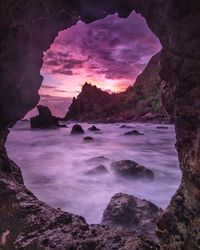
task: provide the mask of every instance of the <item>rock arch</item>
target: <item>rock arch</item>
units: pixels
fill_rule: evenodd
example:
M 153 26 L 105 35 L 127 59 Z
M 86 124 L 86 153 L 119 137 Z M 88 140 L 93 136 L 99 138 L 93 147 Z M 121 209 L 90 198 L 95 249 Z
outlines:
M 86 235 L 91 231 L 83 219 L 51 208 L 36 199 L 24 185 L 20 170 L 6 155 L 5 143 L 9 127 L 13 125 L 38 103 L 38 90 L 42 82 L 40 71 L 43 61 L 43 51 L 47 50 L 59 31 L 75 25 L 77 21 L 82 20 L 87 23 L 91 22 L 117 12 L 119 16 L 125 18 L 134 10 L 144 16 L 149 26 L 159 39 L 163 47 L 160 61 L 161 65 L 161 78 L 166 82 L 165 91 L 174 91 L 175 98 L 177 146 L 181 170 L 183 174 L 181 185 L 158 224 L 158 233 L 163 249 L 200 249 L 200 221 L 199 217 L 200 207 L 200 98 L 200 26 L 199 22 L 200 16 L 200 2 L 196 0 L 189 1 L 185 0 L 154 0 L 150 1 L 140 0 L 99 0 L 95 1 L 87 0 L 49 0 L 45 1 L 39 0 L 2 0 L 0 4 L 0 26 L 1 30 L 0 55 L 1 82 L 0 87 L 0 213 L 0 240 L 6 233 L 8 241 L 2 249 L 11 249 L 14 243 L 15 250 L 23 243 L 23 249 L 46 249 L 50 244 L 53 249 L 58 246 L 57 238 L 66 247 L 75 242 L 86 249 L 95 249 L 97 243 L 87 239 Z M 106 233 L 101 227 L 95 229 L 99 236 L 92 236 L 101 243 L 107 234 L 116 236 L 119 232 L 112 232 Z M 75 236 L 78 229 L 85 240 L 78 240 Z M 128 232 L 121 232 L 121 237 L 131 237 Z M 127 244 L 125 249 L 133 249 L 133 240 L 131 246 Z M 71 245 L 74 249 L 78 249 L 77 245 Z M 27 225 L 30 221 L 34 222 L 31 226 Z M 106 242 L 107 245 L 115 243 Z M 17 235 L 18 231 L 22 236 Z M 59 237 L 55 238 L 59 232 Z

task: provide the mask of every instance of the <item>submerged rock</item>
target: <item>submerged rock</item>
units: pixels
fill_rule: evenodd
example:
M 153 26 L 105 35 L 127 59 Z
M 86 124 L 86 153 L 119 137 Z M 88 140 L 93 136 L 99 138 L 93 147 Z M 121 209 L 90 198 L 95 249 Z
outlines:
M 129 131 L 125 133 L 123 134 L 125 135 L 129 135 L 127 136 L 134 135 L 145 135 L 141 133 L 136 130 L 132 130 L 130 131 Z
M 31 128 L 40 128 L 44 129 L 49 128 L 55 128 L 60 127 L 57 117 L 53 116 L 49 108 L 45 106 L 39 105 L 37 107 L 39 115 L 34 117 L 32 117 L 30 118 L 30 122 Z
M 93 141 L 95 139 L 93 137 L 87 136 L 82 139 L 85 141 Z
M 69 126 L 65 124 L 62 123 L 61 125 L 59 122 L 59 127 L 62 128 L 69 128 Z
M 121 228 L 134 229 L 137 233 L 142 234 L 154 240 L 158 239 L 155 232 L 157 222 L 163 211 L 163 210 L 151 202 L 144 199 L 140 199 L 131 195 L 120 193 L 113 195 L 106 209 L 103 214 L 102 224 L 110 227 L 111 228 Z
M 79 124 L 74 124 L 76 125 L 73 125 L 71 132 L 72 135 L 77 134 L 84 134 L 85 133 L 83 129 Z
M 108 173 L 108 172 L 107 168 L 103 165 L 100 165 L 86 172 L 87 175 L 99 175 Z
M 87 129 L 90 131 L 100 131 L 100 129 L 93 125 L 93 126 Z
M 156 129 L 168 129 L 168 127 L 166 126 L 157 126 Z
M 103 156 L 99 156 L 97 157 L 93 157 L 87 160 L 86 162 L 89 164 L 97 164 L 95 163 L 99 164 L 102 164 L 108 161 L 109 159 Z
M 153 171 L 141 165 L 136 162 L 129 160 L 124 160 L 116 162 L 115 162 L 111 164 L 111 168 L 114 172 L 116 175 L 127 178 L 132 179 L 137 179 L 144 178 L 149 180 L 153 180 L 154 179 L 154 175 Z
M 134 127 L 132 126 L 127 125 L 123 124 L 125 125 L 122 125 L 118 128 L 126 129 L 130 129 Z

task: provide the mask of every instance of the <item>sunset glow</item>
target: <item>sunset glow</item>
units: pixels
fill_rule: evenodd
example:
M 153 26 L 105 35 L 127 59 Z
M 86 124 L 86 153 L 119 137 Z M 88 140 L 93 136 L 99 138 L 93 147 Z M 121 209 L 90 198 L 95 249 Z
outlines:
M 70 98 L 77 96 L 85 82 L 88 82 L 110 92 L 117 92 L 125 90 L 128 86 L 133 85 L 136 78 L 142 71 L 151 57 L 161 49 L 159 41 L 149 29 L 144 19 L 138 14 L 133 13 L 126 19 L 121 19 L 116 15 L 111 15 L 103 19 L 90 24 L 85 24 L 81 22 L 70 28 L 59 33 L 49 50 L 45 53 L 43 66 L 41 72 L 44 78 L 42 86 L 40 90 L 41 102 L 44 103 L 48 100 L 48 104 L 53 107 L 50 103 L 53 97 L 58 99 L 61 98 L 63 104 L 63 97 Z

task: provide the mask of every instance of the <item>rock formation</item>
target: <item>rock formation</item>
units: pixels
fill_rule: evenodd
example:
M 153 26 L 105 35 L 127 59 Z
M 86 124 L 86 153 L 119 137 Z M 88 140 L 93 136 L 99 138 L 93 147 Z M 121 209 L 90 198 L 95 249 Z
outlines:
M 79 134 L 84 134 L 85 133 L 82 127 L 80 126 L 82 125 L 76 124 L 74 125 L 73 126 L 71 132 L 72 135 Z
M 94 139 L 94 138 L 90 136 L 87 136 L 82 139 L 85 141 L 93 141 Z
M 111 164 L 111 169 L 113 170 L 116 175 L 127 178 L 128 179 L 145 179 L 152 180 L 154 179 L 154 175 L 153 171 L 133 161 L 129 160 L 121 160 L 123 161 L 118 161 Z
M 160 53 L 154 55 L 142 73 L 137 78 L 134 85 L 127 88 L 127 90 L 123 92 L 115 94 L 111 94 L 87 83 L 82 87 L 82 91 L 77 97 L 73 99 L 72 103 L 65 117 L 66 120 L 88 121 L 99 122 L 112 122 L 135 121 L 154 121 L 165 122 L 172 121 L 171 115 L 173 115 L 171 111 L 170 116 L 165 112 L 161 103 L 161 89 L 163 85 L 159 75 L 159 57 Z M 171 106 L 173 106 L 172 102 Z
M 93 126 L 87 129 L 90 131 L 100 131 L 100 129 L 93 125 Z
M 103 156 L 97 156 L 99 157 L 94 157 L 89 159 L 86 161 L 87 163 L 92 165 L 97 164 L 102 164 L 108 161 L 109 161 L 109 159 Z
M 100 175 L 108 173 L 108 172 L 107 168 L 103 165 L 100 165 L 92 169 L 87 171 L 86 174 L 89 175 Z
M 129 136 L 134 135 L 138 136 L 136 135 L 144 135 L 136 130 L 130 130 L 132 131 L 125 132 L 124 135 L 128 135 Z
M 155 231 L 156 227 L 156 223 L 157 223 L 159 218 L 164 211 L 151 202 L 143 199 L 139 199 L 131 195 L 120 193 L 113 195 L 105 211 L 104 212 L 102 220 L 102 224 L 110 227 L 111 228 L 126 228 L 133 229 L 140 234 L 142 234 L 152 239 L 156 240 L 157 238 Z
M 125 125 L 126 124 L 122 125 L 118 128 L 125 129 L 129 129 L 133 128 L 133 126 Z
M 53 116 L 49 108 L 45 106 L 39 105 L 37 107 L 39 115 L 34 117 L 31 117 L 30 120 L 31 128 L 43 128 L 41 129 L 49 128 L 53 128 L 60 127 L 57 117 Z
M 154 0 L 150 1 L 134 0 L 81 0 L 67 1 L 63 0 L 41 1 L 9 0 L 0 2 L 0 25 L 1 29 L 0 36 L 0 70 L 1 74 L 0 97 L 0 211 L 0 238 L 5 240 L 1 250 L 16 249 L 18 244 L 25 249 L 57 249 L 53 246 L 45 247 L 46 242 L 52 244 L 59 243 L 58 247 L 68 249 L 71 242 L 76 242 L 75 238 L 79 236 L 78 231 L 73 231 L 74 226 L 62 231 L 63 238 L 59 233 L 62 225 L 54 223 L 52 214 L 60 212 L 47 206 L 48 212 L 42 212 L 45 205 L 36 199 L 25 187 L 23 183 L 20 170 L 7 156 L 5 146 L 8 128 L 12 126 L 37 104 L 39 99 L 38 91 L 42 82 L 40 71 L 43 61 L 43 52 L 49 48 L 59 31 L 70 27 L 80 20 L 87 23 L 100 19 L 110 14 L 117 13 L 120 17 L 125 18 L 134 10 L 145 18 L 152 31 L 159 39 L 162 45 L 162 49 L 160 57 L 160 76 L 165 84 L 162 94 L 162 100 L 168 100 L 167 93 L 173 93 L 174 99 L 173 111 L 175 115 L 175 122 L 177 139 L 176 146 L 178 152 L 181 170 L 183 175 L 180 186 L 158 224 L 158 234 L 162 248 L 168 250 L 180 249 L 188 250 L 200 248 L 200 237 L 199 233 L 200 223 L 199 217 L 200 205 L 200 167 L 200 86 L 199 82 L 200 76 L 200 27 L 199 23 L 200 15 L 200 4 L 199 0 L 188 1 L 184 0 Z M 80 249 L 113 249 L 137 249 L 152 249 L 156 249 L 155 245 L 129 231 L 112 231 L 100 228 L 94 241 L 98 248 L 82 238 Z M 171 105 L 162 102 L 167 111 L 171 109 Z M 71 234 L 73 241 L 68 240 Z
M 73 98 L 72 104 L 70 105 L 69 110 L 66 115 L 65 118 L 66 120 L 87 121 L 97 121 L 102 112 L 102 107 L 103 103 L 105 103 L 109 104 L 112 100 L 112 96 L 108 93 L 104 91 L 103 91 L 95 86 L 90 85 L 92 84 L 85 83 L 82 88 L 82 90 L 80 94 L 79 94 L 77 98 Z

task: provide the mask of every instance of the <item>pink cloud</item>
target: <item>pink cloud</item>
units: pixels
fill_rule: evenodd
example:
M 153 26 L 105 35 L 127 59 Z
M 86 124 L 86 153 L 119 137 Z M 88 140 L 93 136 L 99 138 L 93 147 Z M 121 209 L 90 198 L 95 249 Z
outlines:
M 161 49 L 160 43 L 147 26 L 145 20 L 139 15 L 133 13 L 126 19 L 121 19 L 116 15 L 109 16 L 103 19 L 90 24 L 85 24 L 81 22 L 67 30 L 60 32 L 54 43 L 46 53 L 43 67 L 41 72 L 44 76 L 44 84 L 58 87 L 55 83 L 59 82 L 59 89 L 65 90 L 71 93 L 74 91 L 80 91 L 80 85 L 86 81 L 90 82 L 106 89 L 110 89 L 113 91 L 118 91 L 126 86 L 133 84 L 138 74 L 140 74 L 151 57 Z

